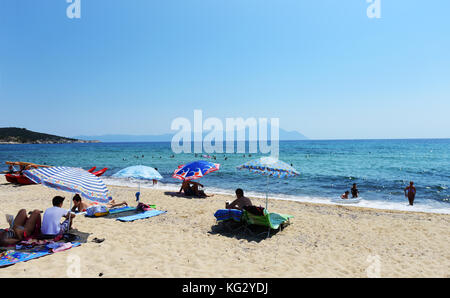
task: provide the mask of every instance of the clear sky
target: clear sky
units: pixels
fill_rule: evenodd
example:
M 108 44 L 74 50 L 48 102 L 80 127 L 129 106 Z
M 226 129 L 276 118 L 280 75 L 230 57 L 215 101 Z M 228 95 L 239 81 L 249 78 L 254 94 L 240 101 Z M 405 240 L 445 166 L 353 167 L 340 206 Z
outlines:
M 395 138 L 450 138 L 450 0 L 381 0 L 381 19 L 369 19 L 365 11 L 370 4 L 362 0 L 81 0 L 81 19 L 70 19 L 66 16 L 67 0 L 0 0 L 0 127 L 15 126 L 64 136 L 114 134 L 156 134 L 170 132 L 171 121 L 177 117 L 193 118 L 193 109 L 202 109 L 205 117 L 256 117 L 279 118 L 281 127 L 288 130 L 296 130 L 313 139 Z

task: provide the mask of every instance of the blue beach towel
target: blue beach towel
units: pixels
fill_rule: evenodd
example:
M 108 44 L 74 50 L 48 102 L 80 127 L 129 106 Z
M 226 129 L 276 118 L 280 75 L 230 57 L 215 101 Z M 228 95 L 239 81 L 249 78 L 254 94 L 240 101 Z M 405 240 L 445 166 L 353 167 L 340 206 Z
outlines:
M 46 248 L 37 248 L 36 250 L 29 252 L 25 252 L 13 250 L 9 250 L 5 252 L 0 254 L 0 267 L 2 267 L 12 265 L 20 262 L 24 262 L 41 257 L 52 254 L 51 249 L 44 247 Z M 76 242 L 74 242 L 72 247 L 76 247 L 81 245 L 80 243 Z
M 149 210 L 151 211 L 147 211 L 133 215 L 122 217 L 115 219 L 123 222 L 129 222 L 141 219 L 144 219 L 156 216 L 161 214 L 166 213 L 166 211 L 154 210 Z
M 239 222 L 241 221 L 242 213 L 242 211 L 241 210 L 233 209 L 220 209 L 216 211 L 214 215 L 218 221 L 235 220 L 233 221 Z

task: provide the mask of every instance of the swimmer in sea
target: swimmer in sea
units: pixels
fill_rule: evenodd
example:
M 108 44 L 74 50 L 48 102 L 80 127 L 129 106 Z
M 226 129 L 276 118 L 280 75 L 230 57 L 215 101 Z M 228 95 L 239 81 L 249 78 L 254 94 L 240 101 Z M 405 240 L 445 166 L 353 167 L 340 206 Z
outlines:
M 409 205 L 412 206 L 413 206 L 414 201 L 416 193 L 416 189 L 414 185 L 414 182 L 411 181 L 409 186 L 408 186 L 404 189 L 405 197 L 407 197 L 409 201 Z
M 348 199 L 349 197 L 348 198 L 349 194 L 349 191 L 346 191 L 345 193 L 341 195 L 341 199 Z

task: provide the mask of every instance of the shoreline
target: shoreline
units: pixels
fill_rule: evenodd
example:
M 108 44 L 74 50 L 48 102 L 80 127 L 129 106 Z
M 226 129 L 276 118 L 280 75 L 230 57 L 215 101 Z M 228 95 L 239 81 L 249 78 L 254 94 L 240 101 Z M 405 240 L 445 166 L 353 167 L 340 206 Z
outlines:
M 388 203 L 380 200 L 365 200 L 362 196 L 362 201 L 357 204 L 341 204 L 332 202 L 330 198 L 322 197 L 315 197 L 283 195 L 279 194 L 276 195 L 269 193 L 268 197 L 270 201 L 274 200 L 294 202 L 314 205 L 333 206 L 337 206 L 353 208 L 370 209 L 374 210 L 398 212 L 411 213 L 439 214 L 446 215 L 450 215 L 450 206 L 446 209 L 425 210 L 430 206 L 424 206 L 419 203 L 411 207 L 417 210 L 404 210 L 412 208 L 407 204 L 407 200 L 405 200 L 405 204 L 398 202 L 394 202 L 390 203 L 392 208 L 384 208 L 381 206 L 372 206 L 378 204 L 380 205 Z M 141 188 L 159 190 L 178 191 L 179 187 L 176 183 L 162 184 L 159 182 L 155 188 L 153 185 L 148 186 L 144 183 L 141 183 Z M 108 186 L 119 187 L 126 187 L 133 188 L 130 181 L 121 179 L 116 179 L 109 177 L 104 177 L 105 184 Z M 234 197 L 234 189 L 206 188 L 205 192 L 208 194 L 221 195 Z M 265 194 L 256 192 L 246 191 L 245 194 L 250 198 L 265 199 Z M 399 207 L 403 207 L 403 209 L 398 209 Z

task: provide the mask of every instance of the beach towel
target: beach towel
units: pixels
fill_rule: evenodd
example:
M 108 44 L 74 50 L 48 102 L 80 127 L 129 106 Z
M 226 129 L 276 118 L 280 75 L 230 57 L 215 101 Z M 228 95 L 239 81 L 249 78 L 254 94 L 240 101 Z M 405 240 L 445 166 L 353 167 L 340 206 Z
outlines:
M 289 219 L 293 218 L 293 216 L 291 215 L 281 214 L 270 212 L 270 213 L 265 210 L 264 211 L 265 215 L 263 216 L 254 215 L 246 211 L 244 211 L 243 218 L 244 221 L 251 225 L 257 225 L 269 227 L 272 229 L 278 229 L 281 225 L 285 223 L 289 223 Z
M 129 211 L 135 211 L 136 209 L 136 207 L 133 207 L 128 206 L 124 207 L 111 209 L 109 210 L 109 214 L 116 214 Z
M 123 222 L 129 222 L 141 219 L 144 219 L 156 216 L 161 214 L 166 213 L 166 211 L 154 210 L 149 210 L 151 211 L 147 211 L 133 215 L 122 217 L 115 219 Z
M 41 247 L 27 252 L 22 251 L 10 250 L 0 253 L 0 267 L 12 265 L 21 262 L 29 261 L 30 260 L 53 254 L 52 249 L 45 247 Z M 76 242 L 72 243 L 72 247 L 76 247 L 81 245 L 80 243 Z
M 237 222 L 240 222 L 242 217 L 242 212 L 241 210 L 233 209 L 220 209 L 216 211 L 214 215 L 215 216 L 217 221 L 220 221 L 233 220 Z

